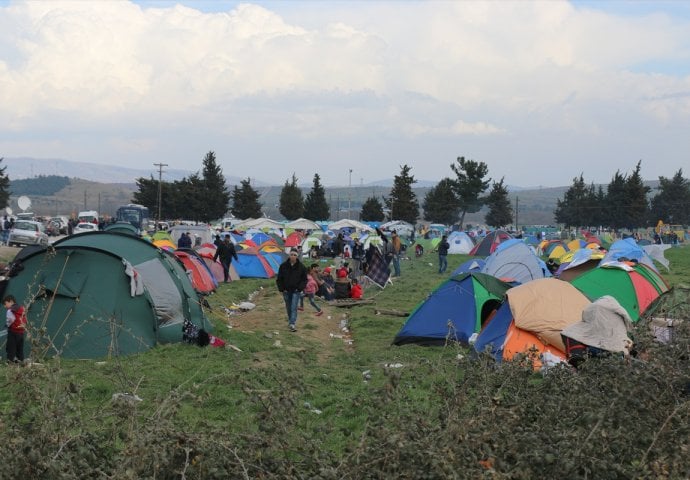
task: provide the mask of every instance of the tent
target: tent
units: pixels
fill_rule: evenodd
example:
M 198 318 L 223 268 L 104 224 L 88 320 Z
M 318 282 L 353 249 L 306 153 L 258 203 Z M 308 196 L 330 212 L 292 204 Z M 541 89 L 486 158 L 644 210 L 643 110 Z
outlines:
M 302 244 L 304 237 L 300 232 L 291 232 L 286 238 L 284 243 L 284 247 L 289 250 L 289 248 L 296 247 L 300 246 Z
M 455 231 L 450 234 L 447 239 L 450 246 L 447 254 L 468 254 L 474 247 L 474 243 L 470 237 L 464 232 Z
M 493 253 L 499 244 L 504 241 L 511 239 L 512 236 L 506 232 L 501 230 L 497 230 L 489 233 L 478 243 L 474 247 L 469 254 L 475 256 L 488 256 Z
M 502 301 L 505 293 L 512 286 L 489 275 L 478 273 L 466 273 L 451 278 L 442 283 L 424 300 L 416 307 L 392 342 L 396 345 L 412 343 L 426 345 L 443 345 L 450 341 L 466 343 L 473 334 L 479 332 L 482 326 Z
M 522 353 L 539 355 L 546 352 L 560 359 L 565 360 L 564 345 L 560 333 L 565 327 L 580 321 L 583 310 L 590 304 L 589 300 L 569 283 L 553 278 L 537 279 L 506 291 L 506 299 L 488 324 L 477 337 L 474 347 L 478 352 L 488 351 L 498 360 L 509 360 Z M 540 366 L 540 359 L 535 357 L 535 365 Z
M 201 258 L 194 254 L 193 251 L 181 250 L 179 249 L 174 252 L 174 256 L 183 264 L 189 276 L 193 286 L 196 291 L 201 294 L 209 294 L 216 290 L 218 284 L 211 272 Z
M 543 263 L 534 253 L 530 247 L 519 239 L 509 239 L 498 246 L 494 252 L 485 260 L 485 264 L 481 271 L 486 274 L 509 281 L 515 281 L 521 283 L 529 282 L 527 281 L 546 277 L 548 271 Z
M 208 243 L 213 242 L 215 236 L 213 230 L 207 225 L 204 224 L 200 225 L 176 225 L 171 227 L 168 231 L 174 243 L 177 244 L 182 233 L 189 232 L 192 240 L 193 246 L 197 240 L 195 238 L 200 238 L 200 243 Z
M 641 246 L 637 244 L 633 238 L 625 238 L 627 239 L 618 240 L 611 245 L 608 251 L 600 263 L 600 265 L 604 265 L 612 261 L 617 261 L 623 259 L 632 260 L 646 265 L 656 271 L 657 269 L 653 261 Z
M 559 240 L 549 243 L 544 252 L 548 257 L 549 259 L 556 260 L 560 261 L 561 258 L 566 255 L 569 251 L 568 247 L 566 243 Z
M 274 239 L 272 237 L 265 233 L 261 232 L 256 232 L 251 235 L 248 239 L 252 240 L 256 245 L 260 245 L 269 242 L 275 243 Z
M 570 281 L 585 272 L 597 267 L 604 255 L 601 251 L 585 248 L 568 253 L 561 258 L 561 263 L 555 274 L 559 279 L 566 281 Z
M 17 258 L 24 268 L 9 280 L 5 293 L 14 295 L 21 304 L 30 304 L 28 320 L 35 339 L 43 354 L 77 358 L 91 358 L 142 352 L 159 343 L 180 341 L 182 337 L 182 325 L 185 319 L 210 332 L 211 328 L 199 303 L 198 296 L 184 270 L 174 257 L 158 249 L 146 241 L 129 234 L 96 231 L 63 238 L 47 249 L 38 249 Z
M 137 228 L 129 222 L 123 221 L 119 221 L 117 222 L 108 224 L 104 228 L 105 231 L 117 233 L 124 233 L 136 236 L 140 236 L 139 235 Z
M 432 252 L 437 246 L 440 242 L 441 238 L 439 237 L 432 238 L 418 238 L 415 240 L 415 244 L 420 244 L 423 248 L 425 253 Z
M 642 264 L 629 265 L 619 261 L 587 271 L 570 282 L 593 301 L 605 295 L 609 295 L 616 299 L 627 311 L 633 322 L 637 321 L 651 303 L 663 293 L 669 290 L 669 286 L 657 272 Z
M 322 240 L 319 237 L 311 235 L 313 236 L 306 237 L 301 244 L 302 250 L 305 254 L 311 250 L 312 246 L 316 246 L 319 250 L 322 244 Z
M 471 272 L 476 273 L 480 273 L 484 266 L 486 262 L 482 259 L 475 259 L 473 258 L 463 263 L 459 266 L 452 272 L 451 276 L 455 276 L 464 273 L 469 273 Z
M 261 230 L 279 229 L 285 227 L 282 223 L 268 218 L 264 218 L 254 219 L 249 218 L 235 225 L 235 229 L 240 230 L 246 230 L 250 228 L 255 228 Z
M 349 219 L 341 219 L 341 220 L 328 224 L 328 229 L 333 230 L 339 230 L 345 228 L 349 228 L 355 230 L 372 232 L 375 230 L 367 225 L 358 221 Z
M 296 230 L 312 230 L 321 231 L 321 227 L 317 224 L 309 219 L 304 218 L 300 218 L 289 222 L 286 224 L 286 228 L 290 228 Z
M 275 272 L 271 265 L 260 252 L 258 247 L 249 247 L 237 252 L 238 256 L 238 260 L 233 262 L 236 271 L 240 278 L 272 278 L 275 276 Z

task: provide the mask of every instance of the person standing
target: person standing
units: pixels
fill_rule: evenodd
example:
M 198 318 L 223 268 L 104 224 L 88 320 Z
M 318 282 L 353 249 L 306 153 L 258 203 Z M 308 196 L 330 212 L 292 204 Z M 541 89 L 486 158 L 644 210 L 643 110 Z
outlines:
M 2 228 L 2 233 L 1 242 L 3 245 L 7 245 L 9 236 L 9 231 L 10 223 L 6 214 L 3 218 L 3 221 L 1 226 Z
M 396 230 L 392 230 L 391 237 L 390 241 L 392 245 L 393 254 L 392 258 L 392 262 L 394 271 L 394 277 L 398 277 L 401 275 L 400 266 L 400 262 L 401 242 Z
M 25 310 L 23 306 L 17 304 L 15 297 L 11 295 L 7 295 L 3 300 L 4 307 L 7 309 L 6 315 L 7 335 L 6 350 L 8 362 L 19 363 L 24 360 L 24 336 L 27 322 Z
M 192 244 L 191 243 L 190 232 L 182 232 L 181 236 L 180 237 L 177 242 L 178 248 L 182 248 L 187 249 L 191 248 Z
M 445 272 L 447 268 L 447 257 L 450 246 L 447 240 L 447 236 L 443 235 L 441 240 L 438 245 L 439 265 L 439 275 Z
M 334 241 L 333 246 L 335 257 L 337 257 L 342 258 L 344 251 L 345 241 L 342 233 L 338 233 L 336 238 Z
M 229 235 L 224 238 L 222 243 L 217 247 L 216 252 L 213 258 L 215 262 L 219 258 L 223 268 L 224 282 L 227 283 L 229 279 L 229 268 L 233 258 L 238 261 L 238 257 L 234 245 L 231 243 Z
M 276 280 L 276 284 L 280 293 L 282 293 L 286 308 L 288 319 L 288 328 L 293 332 L 297 331 L 296 327 L 297 315 L 301 294 L 307 284 L 307 271 L 304 265 L 300 262 L 297 248 L 291 248 L 288 259 L 280 265 Z
M 358 237 L 355 237 L 353 246 L 352 251 L 353 268 L 354 276 L 358 278 L 361 273 L 362 269 L 362 263 L 365 256 L 364 248 Z

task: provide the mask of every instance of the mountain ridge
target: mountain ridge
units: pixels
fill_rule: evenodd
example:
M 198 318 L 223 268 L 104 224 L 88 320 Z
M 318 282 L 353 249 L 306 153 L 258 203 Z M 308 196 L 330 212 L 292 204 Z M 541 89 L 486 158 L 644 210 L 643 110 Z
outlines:
M 111 165 L 103 165 L 90 162 L 81 162 L 55 158 L 11 157 L 5 157 L 3 163 L 6 167 L 6 173 L 10 179 L 26 179 L 42 175 L 56 175 L 63 176 L 101 183 L 134 185 L 137 178 L 158 178 L 159 173 L 157 168 L 141 169 Z M 179 169 L 163 168 L 164 181 L 178 181 L 196 172 L 195 171 Z M 387 178 L 351 186 L 353 188 L 393 187 L 394 178 Z M 251 182 L 253 187 L 260 188 L 282 186 L 252 177 Z M 432 180 L 417 180 L 414 188 L 429 188 L 434 186 L 439 182 Z M 248 177 L 226 176 L 226 182 L 232 186 L 237 185 Z M 299 184 L 299 188 L 308 189 L 312 187 L 312 182 L 304 182 Z M 509 191 L 519 191 L 531 188 L 513 186 L 508 186 Z M 327 185 L 336 188 L 345 188 L 349 185 Z

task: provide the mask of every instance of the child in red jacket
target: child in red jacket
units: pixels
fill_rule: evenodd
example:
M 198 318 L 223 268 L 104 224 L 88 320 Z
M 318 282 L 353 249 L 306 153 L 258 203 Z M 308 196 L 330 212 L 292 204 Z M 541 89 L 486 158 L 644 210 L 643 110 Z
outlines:
M 353 299 L 361 299 L 363 296 L 363 291 L 362 287 L 358 282 L 356 279 L 353 279 L 350 293 L 350 297 Z
M 17 304 L 15 298 L 11 295 L 7 295 L 3 300 L 3 304 L 7 310 L 6 315 L 6 324 L 8 329 L 6 346 L 7 358 L 7 362 L 21 363 L 24 359 L 23 347 L 24 343 L 24 336 L 26 328 L 26 314 L 23 306 Z

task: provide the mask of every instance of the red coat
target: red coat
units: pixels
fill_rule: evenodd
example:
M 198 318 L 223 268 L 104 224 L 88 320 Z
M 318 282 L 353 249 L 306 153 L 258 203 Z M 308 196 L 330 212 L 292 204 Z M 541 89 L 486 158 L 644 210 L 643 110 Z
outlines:
M 357 284 L 351 287 L 350 296 L 351 298 L 356 299 L 361 299 L 363 296 L 363 290 L 361 285 Z

